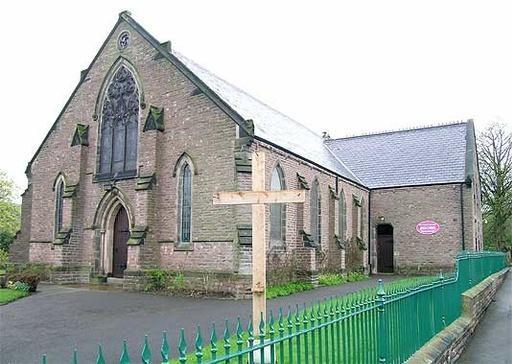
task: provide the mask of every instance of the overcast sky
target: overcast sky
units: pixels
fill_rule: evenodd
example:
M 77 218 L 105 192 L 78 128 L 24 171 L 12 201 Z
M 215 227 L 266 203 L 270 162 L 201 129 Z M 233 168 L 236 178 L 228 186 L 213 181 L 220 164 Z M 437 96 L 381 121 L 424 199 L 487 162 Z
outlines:
M 102 1 L 90 0 L 78 2 L 22 1 L 1 1 L 0 10 L 1 57 L 0 70 L 2 113 L 0 140 L 0 164 L 23 190 L 26 185 L 24 170 L 79 80 L 80 71 L 88 66 L 116 21 L 120 10 L 130 10 L 134 18 L 160 41 L 171 40 L 174 48 L 208 69 L 319 133 L 325 130 L 335 137 L 473 118 L 479 130 L 492 120 L 512 124 L 512 10 L 505 1 L 361 1 L 245 1 Z

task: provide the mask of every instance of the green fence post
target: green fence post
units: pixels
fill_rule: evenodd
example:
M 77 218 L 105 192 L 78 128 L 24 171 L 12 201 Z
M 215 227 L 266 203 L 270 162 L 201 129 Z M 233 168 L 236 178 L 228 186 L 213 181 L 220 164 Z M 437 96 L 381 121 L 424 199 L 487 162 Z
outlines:
M 387 363 L 388 354 L 387 335 L 388 337 L 387 323 L 385 305 L 385 293 L 383 284 L 382 279 L 379 279 L 378 284 L 377 296 L 378 308 L 378 325 L 379 329 L 378 334 L 379 336 L 377 341 L 378 347 L 379 363 Z

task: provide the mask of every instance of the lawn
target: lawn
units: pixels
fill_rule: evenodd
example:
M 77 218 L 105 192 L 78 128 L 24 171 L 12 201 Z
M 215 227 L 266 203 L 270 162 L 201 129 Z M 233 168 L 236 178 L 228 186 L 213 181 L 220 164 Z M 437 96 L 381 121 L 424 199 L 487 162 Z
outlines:
M 11 302 L 26 296 L 30 294 L 23 291 L 6 288 L 2 288 L 4 289 L 0 289 L 0 305 L 3 305 Z

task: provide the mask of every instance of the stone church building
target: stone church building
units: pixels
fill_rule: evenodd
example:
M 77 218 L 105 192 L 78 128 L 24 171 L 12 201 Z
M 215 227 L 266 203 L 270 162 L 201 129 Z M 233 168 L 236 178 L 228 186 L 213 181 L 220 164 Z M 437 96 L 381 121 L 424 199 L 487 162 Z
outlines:
M 49 263 L 53 268 L 52 279 L 58 282 L 87 282 L 108 276 L 122 278 L 125 287 L 137 287 L 146 269 L 160 267 L 183 274 L 189 288 L 239 295 L 250 287 L 251 251 L 251 211 L 249 206 L 212 206 L 212 195 L 218 191 L 249 190 L 251 185 L 251 151 L 265 150 L 267 162 L 267 189 L 307 189 L 306 204 L 271 205 L 267 208 L 268 280 L 276 282 L 308 277 L 313 280 L 320 271 L 413 272 L 452 267 L 456 253 L 464 249 L 477 250 L 482 248 L 482 228 L 474 127 L 472 121 L 430 127 L 337 139 L 317 135 L 300 124 L 211 73 L 173 49 L 170 42 L 160 43 L 134 20 L 128 12 L 123 12 L 89 67 L 81 72 L 79 83 L 26 169 L 28 187 L 22 196 L 22 227 L 11 249 L 12 261 Z

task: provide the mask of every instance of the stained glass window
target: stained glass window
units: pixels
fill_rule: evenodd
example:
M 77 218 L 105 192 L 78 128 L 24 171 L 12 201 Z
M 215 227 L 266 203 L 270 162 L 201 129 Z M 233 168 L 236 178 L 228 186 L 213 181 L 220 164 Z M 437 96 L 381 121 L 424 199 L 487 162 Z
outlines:
M 63 216 L 63 205 L 64 185 L 64 181 L 61 179 L 57 184 L 57 185 L 55 189 L 55 220 L 54 233 L 56 237 L 62 228 Z
M 102 115 L 100 149 L 100 176 L 119 176 L 136 175 L 139 108 L 139 91 L 133 75 L 125 66 L 121 66 L 114 75 L 105 95 L 103 106 Z
M 311 237 L 313 240 L 313 244 L 317 245 L 321 245 L 321 198 L 319 190 L 319 185 L 318 180 L 314 179 L 310 192 L 310 215 L 311 233 Z
M 283 245 L 285 240 L 286 228 L 286 221 L 285 217 L 286 211 L 286 204 L 270 204 L 270 246 L 278 246 Z M 284 175 L 282 170 L 279 165 L 272 171 L 271 184 L 271 190 L 282 190 L 285 188 L 284 179 Z
M 190 243 L 191 227 L 191 180 L 192 176 L 191 169 L 188 163 L 185 163 L 182 167 L 181 171 L 180 194 L 180 242 Z

